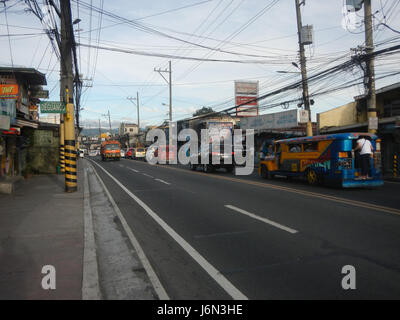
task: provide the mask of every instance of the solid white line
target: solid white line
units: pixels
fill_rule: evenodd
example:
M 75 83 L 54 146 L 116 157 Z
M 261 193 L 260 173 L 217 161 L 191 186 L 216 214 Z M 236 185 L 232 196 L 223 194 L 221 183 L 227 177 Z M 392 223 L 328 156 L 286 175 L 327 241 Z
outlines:
M 297 230 L 287 227 L 275 222 L 270 220 L 256 215 L 251 213 L 244 210 L 231 205 L 226 205 L 224 206 L 228 208 L 234 210 L 238 212 L 246 215 L 250 217 L 258 220 L 288 232 L 294 234 L 298 232 Z
M 169 185 L 172 184 L 161 179 L 155 179 L 155 180 L 165 184 Z
M 131 168 L 128 168 L 131 170 L 137 173 L 139 173 L 139 171 Z
M 141 200 L 135 195 L 131 192 L 123 185 L 113 176 L 98 163 L 94 162 L 100 168 L 119 186 L 151 216 L 173 239 L 196 261 L 233 299 L 240 300 L 248 300 L 248 298 L 240 291 L 224 276 L 201 255 L 185 240 L 178 234 L 162 219 L 149 207 Z
M 166 291 L 160 281 L 143 250 L 124 217 L 104 183 L 93 166 L 93 170 L 109 199 L 117 215 L 120 220 L 123 227 L 132 245 L 135 249 L 142 264 L 152 284 L 154 289 L 160 300 L 170 300 L 170 299 Z

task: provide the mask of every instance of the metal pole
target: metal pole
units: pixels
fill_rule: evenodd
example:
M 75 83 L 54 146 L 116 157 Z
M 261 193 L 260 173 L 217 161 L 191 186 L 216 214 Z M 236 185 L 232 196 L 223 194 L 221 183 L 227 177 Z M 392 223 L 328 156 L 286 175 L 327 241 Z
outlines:
M 300 51 L 300 56 L 301 72 L 302 78 L 303 96 L 304 108 L 308 111 L 309 115 L 309 119 L 308 119 L 306 132 L 308 137 L 313 135 L 312 129 L 311 114 L 309 98 L 308 86 L 307 77 L 306 64 L 306 60 L 304 46 L 302 42 L 301 32 L 302 28 L 301 14 L 300 9 L 300 5 L 299 0 L 295 0 L 296 10 L 297 21 L 298 35 L 298 39 Z
M 139 94 L 137 91 L 137 114 L 138 130 L 138 134 L 140 130 L 140 126 L 139 111 Z
M 60 0 L 61 22 L 61 84 L 62 88 L 61 89 L 65 98 L 67 109 L 64 120 L 64 126 L 65 134 L 64 138 L 65 156 L 65 188 L 66 192 L 75 192 L 77 189 L 77 165 L 76 156 L 75 131 L 74 115 L 73 94 L 73 76 L 72 53 L 73 40 L 72 20 L 70 0 Z
M 374 61 L 374 57 L 370 56 L 366 62 L 366 75 L 368 79 L 367 90 L 366 94 L 367 98 L 368 126 L 368 133 L 376 133 L 377 129 L 377 114 L 376 105 L 375 82 Z M 371 0 L 364 0 L 364 11 L 365 31 L 366 55 L 373 53 L 374 49 L 373 38 L 372 13 L 371 12 Z
M 169 61 L 169 146 L 173 145 L 172 144 L 172 126 L 171 128 L 172 122 L 172 74 L 171 65 L 171 61 Z
M 110 138 L 112 135 L 112 130 L 110 116 L 110 111 L 108 110 L 109 125 L 110 129 Z

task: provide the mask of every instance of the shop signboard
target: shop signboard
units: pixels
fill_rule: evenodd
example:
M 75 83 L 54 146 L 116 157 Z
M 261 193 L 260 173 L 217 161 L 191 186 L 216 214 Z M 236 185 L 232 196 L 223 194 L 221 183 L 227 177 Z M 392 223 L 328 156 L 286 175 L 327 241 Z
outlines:
M 31 94 L 31 98 L 42 99 L 48 99 L 49 97 L 49 91 L 47 90 L 36 90 L 38 91 L 33 91 Z
M 236 115 L 240 117 L 246 117 L 257 116 L 258 114 L 258 81 L 235 81 L 235 95 Z
M 10 117 L 10 122 L 11 124 L 15 124 L 16 118 L 16 100 L 12 99 L 0 99 L 0 115 L 5 115 Z
M 10 128 L 10 117 L 5 115 L 0 115 L 0 129 L 5 130 L 9 130 Z
M 66 105 L 64 102 L 56 101 L 42 101 L 40 104 L 40 112 L 43 113 L 57 113 L 66 114 Z
M 258 130 L 267 129 L 285 129 L 290 128 L 297 127 L 299 122 L 298 110 L 296 109 L 275 113 L 267 114 L 255 117 L 241 119 L 240 123 L 242 129 L 253 129 Z
M 0 99 L 17 99 L 18 97 L 19 90 L 18 89 L 18 85 L 16 84 L 0 84 Z

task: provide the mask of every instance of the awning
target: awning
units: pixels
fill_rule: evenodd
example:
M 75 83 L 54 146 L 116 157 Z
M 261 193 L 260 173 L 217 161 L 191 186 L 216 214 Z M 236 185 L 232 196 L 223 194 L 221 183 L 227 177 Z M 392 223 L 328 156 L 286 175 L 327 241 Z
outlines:
M 16 125 L 20 127 L 31 127 L 37 129 L 39 126 L 40 125 L 36 122 L 27 120 L 17 119 L 16 121 Z

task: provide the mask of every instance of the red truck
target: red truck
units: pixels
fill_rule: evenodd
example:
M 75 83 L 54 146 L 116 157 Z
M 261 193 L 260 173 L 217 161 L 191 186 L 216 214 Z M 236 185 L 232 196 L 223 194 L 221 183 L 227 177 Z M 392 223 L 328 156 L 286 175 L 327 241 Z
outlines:
M 120 159 L 120 153 L 121 147 L 119 142 L 115 140 L 109 140 L 102 143 L 100 154 L 101 152 L 102 161 L 111 160 L 115 160 L 119 161 Z

